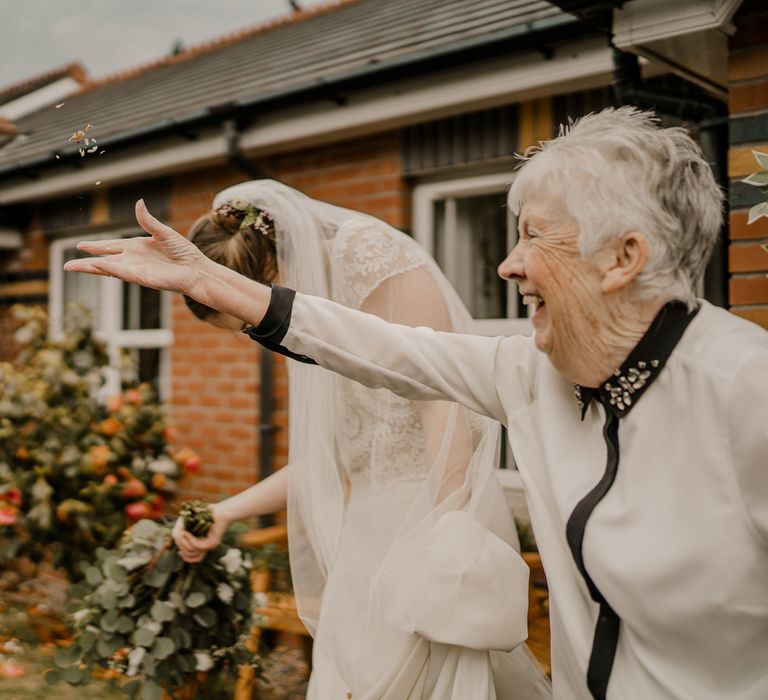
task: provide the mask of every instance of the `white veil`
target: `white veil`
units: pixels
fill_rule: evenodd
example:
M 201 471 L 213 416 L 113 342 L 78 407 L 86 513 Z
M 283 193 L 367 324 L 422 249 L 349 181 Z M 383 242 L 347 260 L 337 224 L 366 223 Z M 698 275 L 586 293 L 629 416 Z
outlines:
M 330 372 L 289 360 L 289 461 L 291 468 L 288 508 L 289 544 L 293 582 L 299 613 L 316 640 L 322 595 L 336 560 L 351 489 L 364 489 L 383 498 L 369 502 L 380 509 L 382 527 L 371 537 L 387 539 L 371 573 L 369 609 L 400 630 L 420 635 L 436 643 L 508 651 L 526 639 L 527 571 L 514 551 L 519 547 L 514 524 L 493 472 L 499 447 L 499 425 L 452 403 L 434 402 L 419 404 L 363 387 Z M 414 304 L 431 304 L 436 308 L 423 311 L 450 331 L 467 331 L 471 317 L 431 257 L 414 240 L 374 217 L 318 201 L 274 180 L 259 180 L 230 187 L 214 197 L 213 208 L 239 198 L 271 213 L 275 225 L 279 284 L 401 322 Z M 516 690 L 514 695 L 498 695 L 519 700 L 549 697 L 549 686 L 523 646 L 514 654 L 495 655 L 494 667 Z M 410 499 L 393 529 L 389 509 L 402 507 L 401 501 L 385 502 L 393 483 L 402 484 Z M 421 279 L 432 292 L 430 299 L 414 299 L 398 281 L 407 279 L 413 284 Z M 364 420 L 365 430 L 356 431 L 357 420 Z M 389 653 L 383 646 L 374 653 Z M 376 645 L 367 639 L 360 644 Z

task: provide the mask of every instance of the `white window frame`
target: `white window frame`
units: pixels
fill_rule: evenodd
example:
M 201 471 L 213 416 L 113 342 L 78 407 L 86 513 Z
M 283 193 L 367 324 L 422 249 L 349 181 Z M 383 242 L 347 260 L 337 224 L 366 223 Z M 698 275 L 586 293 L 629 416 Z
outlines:
M 158 388 L 161 400 L 169 401 L 171 392 L 170 347 L 173 342 L 173 333 L 170 329 L 171 321 L 171 294 L 161 291 L 160 302 L 160 322 L 162 327 L 158 329 L 126 330 L 121 327 L 123 308 L 123 281 L 110 277 L 99 277 L 100 288 L 99 301 L 99 327 L 94 329 L 94 336 L 106 344 L 109 359 L 104 390 L 105 396 L 120 392 L 120 359 L 123 348 L 160 349 Z M 98 240 L 134 236 L 138 233 L 134 227 L 130 229 L 93 234 L 56 240 L 51 243 L 49 251 L 49 333 L 52 338 L 60 337 L 63 333 L 64 297 L 64 275 L 73 273 L 65 273 L 63 269 L 65 251 L 76 247 L 77 242 L 83 240 Z
M 456 205 L 455 200 L 459 198 L 506 192 L 514 178 L 514 173 L 504 172 L 419 184 L 413 189 L 413 236 L 434 257 L 434 234 L 435 230 L 434 203 L 438 200 L 446 200 L 446 229 L 448 235 L 455 234 L 456 227 L 451 225 L 451 218 L 456 219 Z M 516 468 L 509 444 L 506 440 L 502 447 L 506 452 L 507 469 L 496 471 L 505 493 L 509 505 L 515 516 L 523 520 L 528 519 L 522 480 Z M 530 335 L 534 332 L 529 318 L 499 318 L 495 319 L 473 319 L 471 330 L 477 334 L 491 336 Z M 449 240 L 445 247 L 449 257 L 445 262 L 447 277 L 454 277 L 460 263 L 457 245 Z M 508 251 L 512 249 L 517 241 L 516 217 L 507 209 Z M 508 306 L 511 306 L 518 292 L 516 284 L 507 285 Z
M 434 258 L 434 203 L 438 200 L 446 200 L 446 230 L 449 236 L 455 233 L 455 226 L 451 226 L 451 219 L 455 221 L 456 213 L 455 200 L 459 198 L 491 194 L 507 191 L 514 177 L 514 173 L 507 171 L 498 173 L 420 184 L 413 189 L 413 236 Z M 501 335 L 531 335 L 533 330 L 530 320 L 526 318 L 500 318 L 496 319 L 474 319 L 472 331 L 478 334 L 492 336 Z M 449 240 L 446 245 L 448 258 L 445 262 L 445 271 L 449 279 L 455 278 L 460 262 L 458 247 Z M 507 251 L 511 250 L 516 242 L 516 228 L 514 215 L 507 209 L 509 237 L 507 241 Z M 518 293 L 516 285 L 509 284 L 507 288 L 508 303 L 511 307 Z

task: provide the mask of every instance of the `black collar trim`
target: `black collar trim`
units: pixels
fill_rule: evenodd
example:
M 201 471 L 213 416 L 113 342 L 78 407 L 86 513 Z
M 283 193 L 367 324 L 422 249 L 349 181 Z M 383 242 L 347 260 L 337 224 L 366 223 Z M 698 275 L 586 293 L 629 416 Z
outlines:
M 584 387 L 575 384 L 575 395 L 583 420 L 590 404 L 593 399 L 603 404 L 605 408 L 620 417 L 626 416 L 642 395 L 659 375 L 690 322 L 698 312 L 700 307 L 689 310 L 686 304 L 674 299 L 663 306 L 646 332 L 621 366 L 597 388 Z

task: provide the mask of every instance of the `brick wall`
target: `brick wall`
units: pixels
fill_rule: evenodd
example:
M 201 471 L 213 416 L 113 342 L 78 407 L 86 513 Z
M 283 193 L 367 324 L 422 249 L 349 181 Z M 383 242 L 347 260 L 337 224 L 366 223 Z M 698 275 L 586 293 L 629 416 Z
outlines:
M 201 474 L 187 476 L 180 497 L 194 496 L 213 499 L 242 490 L 256 481 L 259 452 L 259 347 L 244 336 L 217 329 L 195 319 L 178 297 L 173 303 L 172 322 L 175 339 L 171 350 L 172 384 L 171 413 L 179 432 L 179 442 L 196 450 L 204 460 Z M 399 139 L 395 132 L 288 154 L 272 156 L 256 163 L 268 175 L 319 199 L 372 214 L 400 227 L 410 221 L 410 193 L 401 174 Z M 226 167 L 175 176 L 172 189 L 170 225 L 185 232 L 199 215 L 204 213 L 217 191 L 249 177 L 233 167 Z M 286 463 L 288 449 L 287 378 L 283 359 L 275 356 L 273 421 L 280 428 L 275 436 L 274 469 Z
M 748 207 L 761 200 L 757 189 L 739 181 L 759 168 L 751 152 L 756 150 L 768 153 L 768 30 L 768 6 L 761 0 L 746 0 L 735 19 L 736 31 L 730 42 L 729 68 L 730 146 L 729 156 L 730 198 L 730 224 L 729 269 L 731 276 L 729 287 L 729 300 L 733 312 L 768 328 L 768 254 L 761 249 L 760 244 L 768 243 L 768 219 L 761 219 L 747 226 Z

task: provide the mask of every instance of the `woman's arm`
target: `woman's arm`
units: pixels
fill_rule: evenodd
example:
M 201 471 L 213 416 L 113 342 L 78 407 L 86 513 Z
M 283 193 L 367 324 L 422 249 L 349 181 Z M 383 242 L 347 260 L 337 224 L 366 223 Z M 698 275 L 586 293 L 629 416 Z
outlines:
M 236 317 L 254 326 L 262 320 L 270 301 L 270 289 L 210 260 L 193 244 L 172 228 L 162 223 L 150 214 L 143 201 L 139 199 L 135 208 L 137 221 L 150 236 L 120 239 L 79 242 L 77 249 L 105 257 L 87 258 L 68 262 L 64 267 L 65 271 L 80 272 L 115 277 L 155 289 L 180 292 L 213 309 Z
M 214 524 L 206 538 L 196 538 L 184 529 L 179 521 L 174 528 L 173 537 L 184 560 L 191 563 L 198 562 L 203 559 L 206 553 L 218 545 L 227 529 L 233 522 L 280 511 L 286 508 L 289 473 L 290 466 L 286 466 L 254 485 L 236 495 L 210 506 L 214 519 Z
M 504 353 L 505 372 L 526 379 L 532 347 L 526 338 L 492 338 L 439 332 L 394 324 L 321 298 L 297 295 L 294 303 L 288 305 L 285 315 L 266 335 L 272 346 L 280 344 L 297 355 L 305 356 L 330 369 L 370 387 L 384 387 L 404 397 L 417 400 L 449 400 L 459 402 L 474 411 L 503 421 L 506 417 L 496 389 L 496 370 L 500 354 Z M 259 326 L 270 308 L 272 294 L 270 289 L 209 260 L 187 239 L 152 217 L 141 200 L 136 207 L 137 221 L 152 236 L 127 239 L 82 242 L 77 246 L 82 250 L 107 257 L 69 261 L 65 270 L 112 276 L 154 288 L 181 292 L 212 308 L 240 319 L 253 326 Z M 528 386 L 504 386 L 512 408 L 531 391 Z M 407 301 L 415 307 L 425 302 L 415 290 Z

